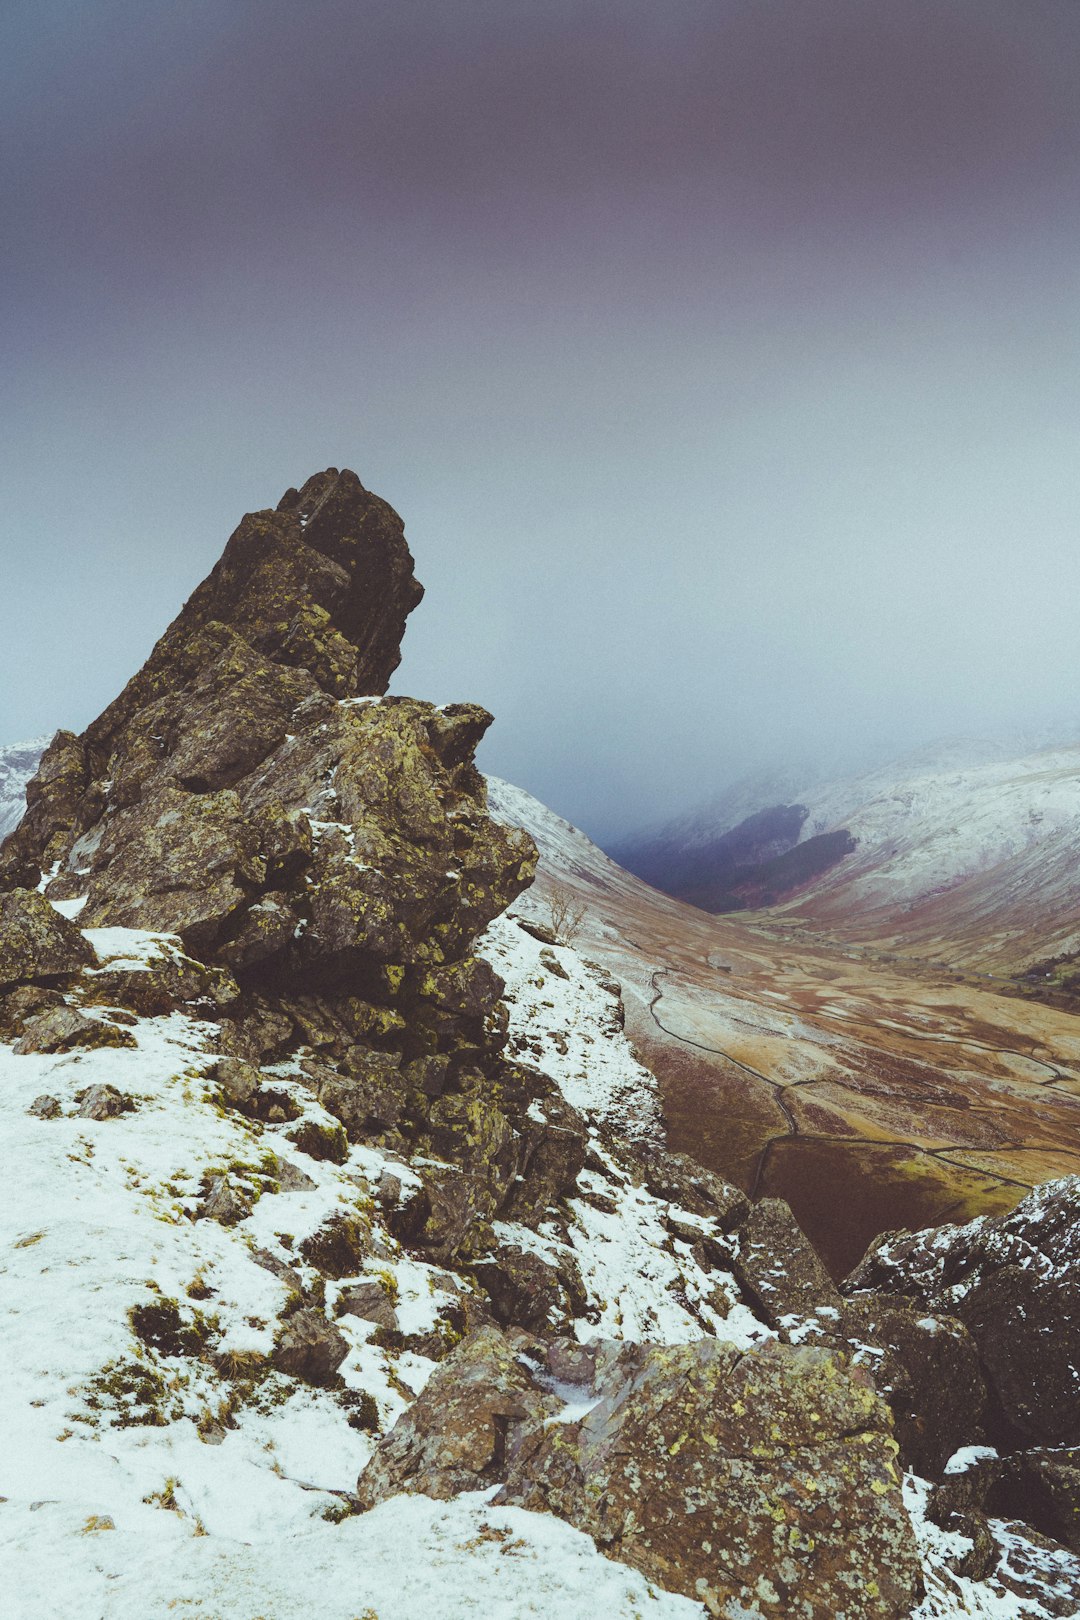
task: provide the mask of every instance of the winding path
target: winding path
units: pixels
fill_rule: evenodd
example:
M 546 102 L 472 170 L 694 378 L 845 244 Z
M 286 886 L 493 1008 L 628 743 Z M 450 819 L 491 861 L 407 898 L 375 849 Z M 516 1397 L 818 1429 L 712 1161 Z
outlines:
M 777 1143 L 794 1139 L 825 1141 L 869 1148 L 886 1147 L 904 1148 L 972 1173 L 979 1173 L 1000 1184 L 1030 1191 L 1035 1184 L 971 1165 L 949 1156 L 958 1153 L 977 1153 L 984 1150 L 967 1148 L 959 1142 L 940 1148 L 927 1148 L 922 1144 L 904 1140 L 887 1140 L 837 1137 L 824 1133 L 800 1131 L 797 1120 L 786 1100 L 784 1092 L 820 1084 L 816 1078 L 782 1084 L 738 1059 L 722 1048 L 709 1045 L 680 1034 L 662 1021 L 657 1010 L 664 993 L 660 980 L 671 975 L 672 968 L 660 968 L 652 971 L 650 980 L 652 995 L 648 1005 L 649 1015 L 658 1029 L 682 1044 L 719 1057 L 769 1088 L 786 1123 L 786 1129 L 767 1138 L 759 1151 L 749 1191 L 751 1199 L 758 1198 L 773 1146 Z M 1031 1082 L 1043 1088 L 1053 1088 L 1065 1077 L 1050 1064 L 1028 1054 L 957 1036 L 938 1036 L 905 1031 L 905 1037 L 931 1042 L 963 1044 L 1004 1057 L 1014 1057 L 1048 1070 L 1051 1079 Z M 1023 1149 L 1023 1142 L 1008 1139 L 1000 1144 L 1001 1148 Z M 857 1022 L 840 1014 L 824 1015 L 845 1022 Z

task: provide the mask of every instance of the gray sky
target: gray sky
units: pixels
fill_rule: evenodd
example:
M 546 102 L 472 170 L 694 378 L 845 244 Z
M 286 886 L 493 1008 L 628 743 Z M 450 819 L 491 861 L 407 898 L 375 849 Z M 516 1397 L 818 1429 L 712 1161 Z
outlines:
M 443 0 L 6 0 L 0 25 L 3 637 L 0 641 L 0 741 L 90 721 L 134 670 L 242 516 L 325 464 L 348 465 L 401 512 L 428 596 L 411 620 L 396 688 L 425 698 L 482 700 L 498 717 L 481 759 L 603 838 L 709 795 L 758 762 L 911 747 L 936 734 L 1022 726 L 1080 714 L 1080 7 L 1075 0 Z

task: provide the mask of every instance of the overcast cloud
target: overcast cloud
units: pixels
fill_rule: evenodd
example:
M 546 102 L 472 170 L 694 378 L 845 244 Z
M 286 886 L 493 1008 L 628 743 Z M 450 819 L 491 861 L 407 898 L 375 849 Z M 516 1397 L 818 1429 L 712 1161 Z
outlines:
M 134 670 L 242 516 L 326 464 L 348 465 L 401 512 L 428 596 L 411 621 L 395 689 L 438 700 L 478 699 L 497 715 L 481 759 L 604 839 L 704 797 L 757 763 L 905 749 L 938 734 L 1070 723 L 1080 711 L 1080 9 L 1075 0 L 566 0 L 371 0 L 6 0 L 0 34 L 3 561 L 0 741 L 90 721 Z

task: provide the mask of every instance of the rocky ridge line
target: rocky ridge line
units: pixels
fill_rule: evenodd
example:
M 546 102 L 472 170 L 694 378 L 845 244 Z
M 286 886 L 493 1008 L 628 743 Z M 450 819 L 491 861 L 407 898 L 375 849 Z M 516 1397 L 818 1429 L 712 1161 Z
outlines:
M 826 1612 L 849 1619 L 908 1616 L 922 1597 L 923 1564 L 900 1488 L 900 1462 L 939 1479 L 956 1447 L 983 1439 L 984 1378 L 967 1328 L 901 1296 L 841 1299 L 783 1203 L 758 1204 L 648 1138 L 631 1144 L 603 1110 L 574 1107 L 555 1078 L 522 1058 L 537 1042 L 538 1008 L 511 1004 L 478 939 L 532 879 L 532 841 L 490 819 L 473 752 L 491 717 L 473 705 L 434 706 L 385 695 L 406 615 L 420 596 L 399 519 L 350 473 L 330 470 L 240 524 L 219 562 L 117 700 L 79 737 L 61 732 L 43 756 L 22 824 L 0 850 L 0 1026 L 19 1054 L 73 1056 L 140 1045 L 145 1020 L 194 1019 L 203 1031 L 205 1098 L 256 1140 L 282 1144 L 270 1167 L 209 1170 L 177 1217 L 256 1235 L 259 1200 L 334 1184 L 334 1209 L 291 1250 L 282 1239 L 255 1259 L 287 1287 L 270 1351 L 228 1362 L 188 1303 L 145 1301 L 131 1313 L 142 1366 L 183 1358 L 233 1380 L 241 1406 L 266 1375 L 335 1390 L 352 1353 L 355 1320 L 426 1363 L 346 1505 L 366 1509 L 405 1489 L 441 1498 L 497 1484 L 505 1502 L 554 1512 L 587 1530 L 605 1551 L 718 1615 Z M 597 1285 L 604 1248 L 632 1227 L 665 1258 L 681 1344 L 634 1339 Z M 576 970 L 559 942 L 503 923 L 502 953 L 547 1004 Z M 371 1268 L 422 1264 L 448 1304 L 408 1346 L 390 1295 Z M 85 1107 L 103 1128 L 140 1104 L 108 1085 L 94 1095 L 38 1098 L 30 1108 L 43 1129 Z M 136 959 L 114 949 L 118 931 L 129 932 Z M 383 1426 L 352 1385 L 365 1424 Z M 982 1573 L 1007 1579 L 994 1552 Z

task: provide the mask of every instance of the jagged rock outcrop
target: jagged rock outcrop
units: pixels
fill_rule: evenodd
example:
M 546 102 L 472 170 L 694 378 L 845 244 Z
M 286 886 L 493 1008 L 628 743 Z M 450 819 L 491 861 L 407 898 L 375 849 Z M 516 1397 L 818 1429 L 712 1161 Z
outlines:
M 79 926 L 120 925 L 179 935 L 192 955 L 221 972 L 292 989 L 346 974 L 384 1004 L 403 991 L 443 1012 L 456 994 L 455 1016 L 476 1022 L 499 998 L 479 963 L 472 966 L 482 985 L 470 998 L 444 964 L 460 963 L 473 937 L 529 881 L 535 860 L 530 841 L 490 822 L 472 753 L 491 717 L 474 705 L 434 708 L 404 699 L 376 702 L 396 664 L 403 621 L 421 594 L 397 516 L 346 471 L 313 477 L 277 510 L 245 517 L 218 564 L 158 643 L 143 669 L 81 738 L 57 734 L 28 790 L 28 813 L 0 854 L 3 907 L 25 911 L 19 959 L 1 963 L 9 982 L 63 973 L 94 959 L 84 939 L 39 896 L 18 889 L 21 877 L 46 875 L 48 899 L 84 898 Z M 210 991 L 219 1006 L 229 999 L 228 976 Z M 11 954 L 13 931 L 0 926 L 0 940 Z
M 148 1013 L 179 1009 L 220 1019 L 222 1050 L 255 1065 L 297 1054 L 299 1078 L 328 1113 L 299 1120 L 293 1140 L 314 1157 L 344 1158 L 349 1141 L 370 1140 L 431 1158 L 408 1214 L 411 1238 L 444 1259 L 489 1247 L 488 1224 L 515 1193 L 524 1163 L 534 1163 L 544 1204 L 571 1185 L 582 1158 L 583 1127 L 569 1107 L 553 1097 L 559 1135 L 525 1116 L 530 1102 L 554 1086 L 504 1062 L 505 1018 L 498 976 L 468 952 L 476 936 L 532 879 L 536 853 L 529 837 L 491 821 L 473 753 L 491 717 L 474 704 L 444 707 L 381 695 L 396 664 L 404 620 L 421 595 L 398 517 L 351 473 L 329 470 L 288 494 L 276 510 L 249 514 L 231 538 L 221 560 L 161 638 L 143 668 L 81 737 L 58 734 L 28 789 L 28 813 L 0 854 L 0 960 L 10 984 L 59 977 L 95 960 L 80 928 L 129 927 L 180 939 L 182 950 L 163 941 L 149 960 L 99 970 L 82 999 Z M 296 1104 L 264 1089 L 236 1105 L 266 1119 Z M 80 901 L 79 929 L 56 914 L 49 901 Z M 50 1026 L 85 1016 L 63 1006 L 39 1014 Z
M 351 473 L 332 470 L 312 478 L 275 511 L 250 514 L 233 535 L 220 562 L 159 641 L 142 670 L 81 737 L 58 733 L 27 791 L 28 814 L 0 853 L 0 887 L 35 886 L 46 872 L 50 899 L 86 897 L 80 924 L 127 926 L 178 934 L 193 955 L 243 975 L 276 971 L 290 981 L 339 972 L 376 974 L 376 965 L 439 965 L 462 958 L 472 937 L 529 881 L 534 864 L 530 842 L 489 821 L 472 753 L 491 717 L 473 704 L 440 709 L 408 700 L 362 701 L 385 692 L 407 614 L 421 596 L 398 517 Z
M 439 1371 L 380 1446 L 358 1484 L 359 1501 L 367 1508 L 404 1489 L 438 1497 L 505 1481 L 495 1501 L 555 1513 L 588 1532 L 603 1550 L 662 1584 L 702 1600 L 710 1614 L 809 1613 L 901 1620 L 921 1595 L 918 1557 L 902 1502 L 889 1414 L 867 1375 L 830 1350 L 769 1344 L 748 1355 L 712 1338 L 681 1346 L 579 1345 L 563 1340 L 541 1350 L 546 1366 L 490 1328 L 469 1340 Z M 552 1391 L 579 1383 L 582 1397 L 568 1408 Z
M 899 1296 L 926 1311 L 947 1313 L 961 1321 L 971 1334 L 987 1381 L 989 1400 L 986 1418 L 988 1438 L 1001 1449 L 1080 1443 L 1080 1178 L 1070 1177 L 1035 1190 L 1005 1216 L 909 1234 L 887 1234 L 874 1246 L 844 1286 L 854 1295 Z
M 530 838 L 491 820 L 473 753 L 491 718 L 476 705 L 435 706 L 385 694 L 406 616 L 421 596 L 398 518 L 351 474 L 328 470 L 240 525 L 222 557 L 114 703 L 79 737 L 60 732 L 42 758 L 23 822 L 0 849 L 0 1028 L 21 1054 L 65 1053 L 87 1065 L 96 1046 L 132 1047 L 139 1019 L 174 1013 L 203 1020 L 178 1086 L 199 1088 L 216 1124 L 243 1127 L 245 1151 L 170 1180 L 171 1218 L 196 1225 L 208 1252 L 233 1241 L 288 1292 L 260 1350 L 221 1349 L 211 1365 L 240 1379 L 296 1379 L 331 1395 L 344 1422 L 375 1432 L 389 1418 L 356 1370 L 368 1355 L 421 1355 L 440 1365 L 379 1446 L 357 1489 L 362 1508 L 404 1489 L 440 1497 L 500 1485 L 503 1501 L 555 1512 L 593 1535 L 604 1550 L 719 1615 L 814 1612 L 861 1620 L 907 1615 L 919 1596 L 918 1557 L 899 1493 L 899 1459 L 939 1474 L 951 1449 L 982 1438 L 983 1382 L 967 1330 L 987 1363 L 990 1329 L 955 1305 L 967 1328 L 925 1308 L 917 1290 L 843 1301 L 783 1202 L 757 1203 L 645 1134 L 635 1148 L 579 1093 L 580 1113 L 554 1079 L 507 1053 L 538 1055 L 539 1042 L 510 1047 L 503 980 L 473 948 L 479 934 L 530 882 L 537 858 Z M 28 1103 L 42 1142 L 75 1115 L 116 1139 L 151 1114 L 145 1093 L 100 1083 L 71 1094 L 60 1082 Z M 1070 1510 L 1073 1463 L 1030 1457 L 1025 1479 L 1049 1526 Z M 284 1194 L 307 1212 L 251 1230 L 259 1200 Z M 551 940 L 529 982 L 570 984 L 572 972 Z M 417 1385 L 389 1367 L 386 1385 L 401 1396 Z M 213 1297 L 200 1271 L 187 1298 Z M 431 1294 L 419 1312 L 410 1270 Z M 1001 1411 L 1007 1378 L 989 1380 Z

